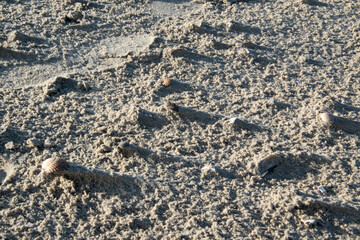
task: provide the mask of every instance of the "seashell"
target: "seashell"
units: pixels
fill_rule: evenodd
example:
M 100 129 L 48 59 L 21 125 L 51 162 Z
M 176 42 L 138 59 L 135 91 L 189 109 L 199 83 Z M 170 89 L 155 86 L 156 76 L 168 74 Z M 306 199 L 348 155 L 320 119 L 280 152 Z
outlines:
M 328 193 L 327 192 L 325 188 L 323 188 L 325 187 L 321 185 L 317 188 L 324 194 Z
M 325 125 L 329 126 L 334 124 L 335 122 L 335 118 L 332 114 L 325 112 L 320 114 L 320 118 Z
M 166 106 L 167 108 L 173 111 L 178 112 L 179 111 L 179 107 L 175 104 L 170 102 L 168 102 Z
M 170 86 L 172 79 L 168 78 L 164 78 L 162 81 L 162 85 L 166 87 Z
M 79 11 L 75 11 L 71 12 L 68 16 L 65 17 L 65 21 L 70 22 L 74 22 L 79 23 L 82 18 L 83 18 L 83 14 Z
M 204 166 L 201 170 L 204 172 L 210 172 L 208 171 L 212 172 L 216 172 L 217 170 L 215 166 L 213 165 L 208 165 Z
M 273 154 L 266 156 L 266 157 L 259 160 L 257 165 L 257 169 L 260 176 L 264 177 L 268 174 L 270 173 L 281 164 L 282 160 L 282 157 L 277 154 Z
M 302 221 L 306 224 L 314 224 L 318 221 L 317 220 L 316 218 L 311 218 L 313 219 L 304 220 Z
M 66 170 L 68 168 L 68 164 L 66 160 L 54 158 L 52 158 L 45 160 L 42 164 L 42 169 L 45 173 L 49 174 Z
M 234 117 L 230 119 L 229 122 L 230 124 L 234 124 L 238 119 L 237 117 Z

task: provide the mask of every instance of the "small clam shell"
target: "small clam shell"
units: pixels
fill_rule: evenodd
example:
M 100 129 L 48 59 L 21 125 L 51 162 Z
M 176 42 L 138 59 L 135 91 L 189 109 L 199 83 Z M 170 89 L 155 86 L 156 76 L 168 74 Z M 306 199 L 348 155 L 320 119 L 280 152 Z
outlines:
M 45 160 L 42 164 L 42 169 L 45 173 L 49 173 L 48 174 L 57 172 L 66 170 L 68 168 L 68 164 L 66 160 L 54 158 L 52 158 Z
M 164 78 L 162 81 L 162 85 L 166 87 L 170 86 L 172 79 L 168 78 Z
M 325 112 L 320 114 L 320 118 L 324 124 L 329 126 L 334 124 L 335 121 L 335 117 L 329 113 Z

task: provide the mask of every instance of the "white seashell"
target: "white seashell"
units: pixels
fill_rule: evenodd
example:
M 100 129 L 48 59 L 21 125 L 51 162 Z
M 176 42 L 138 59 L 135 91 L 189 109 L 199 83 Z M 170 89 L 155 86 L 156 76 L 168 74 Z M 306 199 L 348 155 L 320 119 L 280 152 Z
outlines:
M 321 112 L 320 117 L 322 121 L 325 125 L 333 125 L 335 121 L 335 117 L 329 113 L 325 112 L 323 113 L 322 114 Z
M 215 166 L 213 165 L 208 165 L 204 166 L 201 170 L 204 172 L 210 172 L 208 171 L 216 172 L 217 171 Z
M 323 188 L 325 187 L 321 185 L 317 188 L 324 194 L 328 193 L 327 192 L 325 188 Z
M 57 172 L 66 170 L 68 168 L 68 164 L 66 160 L 54 158 L 52 158 L 45 160 L 42 164 L 42 170 L 46 173 L 48 174 Z
M 236 117 L 234 117 L 230 119 L 229 122 L 230 124 L 234 124 L 236 121 L 237 120 L 239 119 Z
M 317 221 L 317 219 L 315 218 L 311 219 L 305 220 L 303 222 L 307 224 L 315 224 Z

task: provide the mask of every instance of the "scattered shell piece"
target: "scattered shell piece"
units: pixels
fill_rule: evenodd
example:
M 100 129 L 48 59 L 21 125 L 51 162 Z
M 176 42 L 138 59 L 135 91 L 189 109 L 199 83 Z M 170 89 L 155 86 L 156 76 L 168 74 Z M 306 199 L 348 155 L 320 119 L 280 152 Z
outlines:
M 98 150 L 99 153 L 108 153 L 112 151 L 112 148 L 109 146 L 105 145 L 101 145 Z
M 321 185 L 317 188 L 324 194 L 328 193 L 327 192 L 325 188 L 323 188 L 325 187 Z
M 168 102 L 166 106 L 166 107 L 172 111 L 177 112 L 179 111 L 179 107 L 175 104 L 171 102 Z
M 195 32 L 200 33 L 206 33 L 206 31 L 195 23 L 191 23 L 190 25 L 189 23 L 189 28 Z
M 201 173 L 202 177 L 213 177 L 218 174 L 218 170 L 214 165 L 208 164 L 210 165 L 205 165 L 205 166 L 201 168 Z
M 40 147 L 41 146 L 41 142 L 37 139 L 33 138 L 32 139 L 28 139 L 27 141 L 27 145 L 32 148 Z
M 70 22 L 75 22 L 79 23 L 82 18 L 83 18 L 83 14 L 79 11 L 74 11 L 72 12 L 68 15 L 65 17 L 65 21 Z
M 11 142 L 7 142 L 5 145 L 5 149 L 8 150 L 14 150 L 15 149 L 15 145 L 13 141 L 9 141 Z
M 213 165 L 208 165 L 204 166 L 201 170 L 204 172 L 213 171 L 211 172 L 216 172 L 217 171 L 215 166 Z
M 281 164 L 282 159 L 279 155 L 275 154 L 271 154 L 266 157 L 259 160 L 257 168 L 258 172 L 261 176 L 261 177 L 265 177 L 266 175 L 270 173 L 277 167 Z
M 239 130 L 243 129 L 244 130 L 255 131 L 259 131 L 262 129 L 256 125 L 240 119 L 236 117 L 234 117 L 229 120 L 229 123 L 234 129 Z
M 46 160 L 42 163 L 42 169 L 45 173 L 49 174 L 57 172 L 64 171 L 68 168 L 68 164 L 66 160 L 55 158 L 50 158 Z
M 77 83 L 77 87 L 76 88 L 83 91 L 87 91 L 91 88 L 90 87 L 86 82 L 82 81 Z
M 325 113 L 321 113 L 320 116 L 320 117 L 322 121 L 325 125 L 330 126 L 334 124 L 335 122 L 335 117 L 331 114 L 327 112 L 323 112 Z
M 170 86 L 172 79 L 170 78 L 164 78 L 162 81 L 162 85 L 166 87 Z
M 238 119 L 237 117 L 234 117 L 230 119 L 229 122 L 230 124 L 234 124 Z
M 313 219 L 304 220 L 302 221 L 306 224 L 313 224 L 317 223 L 318 220 L 315 218 L 311 218 Z

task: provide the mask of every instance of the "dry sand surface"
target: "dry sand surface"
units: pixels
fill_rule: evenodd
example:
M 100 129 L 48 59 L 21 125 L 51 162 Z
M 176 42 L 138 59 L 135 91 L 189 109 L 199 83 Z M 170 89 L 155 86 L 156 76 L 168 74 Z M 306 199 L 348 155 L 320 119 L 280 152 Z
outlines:
M 356 0 L 251 0 L 247 1 L 225 0 L 98 0 L 0 0 L 0 7 L 0 153 L 0 239 L 322 239 L 360 239 L 360 96 L 360 2 Z M 45 159 L 63 160 L 61 172 L 47 173 L 41 168 Z

